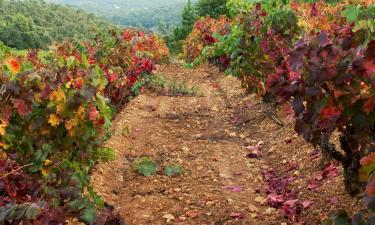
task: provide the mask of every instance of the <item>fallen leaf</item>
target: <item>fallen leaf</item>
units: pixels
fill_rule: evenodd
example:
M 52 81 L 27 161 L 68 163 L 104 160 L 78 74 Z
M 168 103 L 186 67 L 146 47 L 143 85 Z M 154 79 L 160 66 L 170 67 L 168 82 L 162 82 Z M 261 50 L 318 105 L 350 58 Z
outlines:
M 244 174 L 240 171 L 236 172 L 234 172 L 234 175 L 237 176 L 242 176 Z
M 313 201 L 305 200 L 306 201 L 303 201 L 302 205 L 304 210 L 305 209 L 306 209 L 310 207 L 314 202 Z
M 331 198 L 330 199 L 330 203 L 333 204 L 338 204 L 339 201 L 337 197 L 333 197 Z
M 315 160 L 319 158 L 320 156 L 320 155 L 319 151 L 316 150 L 314 151 L 310 154 L 310 159 Z
M 233 212 L 229 215 L 231 218 L 238 219 L 244 219 L 245 218 L 245 214 L 241 212 Z
M 318 190 L 320 187 L 321 186 L 319 182 L 315 180 L 314 180 L 310 181 L 310 182 L 307 187 L 307 189 L 312 190 Z
M 225 188 L 225 189 L 230 190 L 233 192 L 242 192 L 243 190 L 243 188 L 239 186 L 235 185 L 230 186 L 226 187 Z
M 197 211 L 193 210 L 189 211 L 188 210 L 185 214 L 186 216 L 190 218 L 194 218 L 198 216 L 199 214 Z

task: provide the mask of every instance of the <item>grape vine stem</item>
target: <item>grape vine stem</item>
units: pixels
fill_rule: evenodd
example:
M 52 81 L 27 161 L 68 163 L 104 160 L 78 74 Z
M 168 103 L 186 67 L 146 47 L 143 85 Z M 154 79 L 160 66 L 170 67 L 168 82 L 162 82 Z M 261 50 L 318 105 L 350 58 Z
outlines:
M 28 163 L 30 164 L 27 164 L 11 171 L 4 175 L 0 177 L 0 180 L 3 179 L 12 174 L 23 169 L 32 165 L 34 164 L 32 163 Z

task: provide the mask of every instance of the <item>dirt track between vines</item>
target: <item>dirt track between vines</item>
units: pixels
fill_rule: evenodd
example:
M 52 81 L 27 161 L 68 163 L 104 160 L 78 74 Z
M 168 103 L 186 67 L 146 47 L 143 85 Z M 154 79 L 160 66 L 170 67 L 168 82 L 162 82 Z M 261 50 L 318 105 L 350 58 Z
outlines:
M 112 205 L 125 220 L 126 225 L 157 225 L 172 224 L 195 225 L 227 225 L 231 224 L 268 225 L 285 223 L 292 224 L 262 202 L 266 199 L 263 189 L 262 171 L 274 168 L 281 173 L 286 173 L 287 163 L 292 159 L 301 159 L 299 171 L 304 174 L 317 172 L 307 153 L 313 149 L 293 134 L 291 126 L 282 129 L 269 118 L 261 118 L 265 109 L 253 96 L 246 96 L 240 86 L 240 82 L 235 78 L 225 76 L 212 68 L 206 67 L 192 70 L 184 69 L 176 65 L 162 65 L 157 72 L 172 79 L 185 80 L 188 85 L 196 85 L 202 96 L 189 97 L 177 96 L 161 96 L 151 92 L 144 93 L 132 100 L 113 122 L 113 137 L 107 142 L 107 146 L 115 148 L 117 156 L 115 162 L 99 165 L 95 170 L 92 178 L 95 188 L 108 204 Z M 313 211 L 305 214 L 307 224 L 319 224 L 315 219 L 331 207 L 327 202 L 329 197 L 339 196 L 341 204 L 351 209 L 356 207 L 358 202 L 351 199 L 337 183 L 341 182 L 339 177 L 327 183 L 320 193 L 302 193 L 302 198 L 306 197 L 315 202 L 311 207 Z M 155 176 L 145 177 L 131 171 L 131 163 L 136 157 L 149 156 L 157 162 L 159 171 Z M 185 173 L 178 177 L 169 177 L 162 175 L 162 168 L 169 163 L 176 163 L 184 167 Z M 264 156 L 259 159 L 250 159 L 245 156 L 250 152 L 245 147 L 255 145 L 261 141 L 264 142 Z M 294 185 L 303 189 L 304 182 L 303 177 Z M 301 157 L 291 150 L 300 147 Z M 288 136 L 293 143 L 284 143 Z M 233 120 L 243 121 L 243 123 L 233 123 Z M 129 129 L 131 133 L 124 133 Z M 248 108 L 244 109 L 245 104 Z

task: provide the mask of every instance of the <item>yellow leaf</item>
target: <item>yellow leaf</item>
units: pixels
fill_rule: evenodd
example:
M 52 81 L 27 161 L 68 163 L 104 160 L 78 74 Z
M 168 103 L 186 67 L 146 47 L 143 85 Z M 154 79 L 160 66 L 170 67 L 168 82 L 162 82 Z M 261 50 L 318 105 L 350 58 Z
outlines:
M 0 148 L 5 149 L 5 150 L 9 148 L 10 146 L 4 142 L 0 142 Z
M 60 89 L 56 91 L 53 91 L 50 96 L 50 100 L 56 103 L 60 103 L 65 102 L 66 98 L 65 93 Z
M 75 119 L 71 119 L 65 122 L 65 128 L 69 131 L 73 130 L 75 126 L 76 128 L 77 124 L 77 120 Z
M 36 93 L 34 96 L 35 101 L 39 103 L 42 103 L 41 96 L 41 94 L 40 93 Z
M 56 127 L 60 124 L 60 120 L 58 116 L 55 114 L 51 114 L 49 118 L 48 122 L 51 126 Z
M 6 131 L 7 125 L 5 124 L 0 124 L 0 134 L 1 136 L 5 136 L 6 135 Z
M 62 103 L 60 103 L 56 105 L 56 111 L 58 114 L 62 114 L 63 110 L 64 110 L 64 106 L 66 106 Z
M 70 81 L 65 84 L 66 88 L 68 88 L 68 90 L 71 86 L 72 82 Z
M 51 169 L 49 168 L 43 168 L 41 171 L 42 175 L 46 176 L 47 175 L 51 172 Z
M 79 120 L 83 120 L 85 117 L 85 108 L 82 106 L 80 106 L 77 111 L 76 114 L 76 118 Z
M 6 152 L 2 151 L 0 151 L 0 159 L 2 160 L 7 159 L 7 155 Z
M 45 159 L 44 165 L 47 166 L 51 165 L 51 164 L 54 162 L 48 159 L 46 161 Z

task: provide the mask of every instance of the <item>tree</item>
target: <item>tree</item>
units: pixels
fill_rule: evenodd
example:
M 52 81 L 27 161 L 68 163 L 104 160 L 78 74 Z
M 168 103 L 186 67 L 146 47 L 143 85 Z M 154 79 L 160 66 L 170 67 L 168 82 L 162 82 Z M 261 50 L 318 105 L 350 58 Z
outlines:
M 191 0 L 188 0 L 188 2 L 187 4 L 184 8 L 182 13 L 182 17 L 181 26 L 175 29 L 174 34 L 175 40 L 177 41 L 185 39 L 193 29 L 193 26 L 196 20 L 196 14 L 193 6 L 191 2 Z
M 203 17 L 205 16 L 209 16 L 213 18 L 217 18 L 221 16 L 222 15 L 228 15 L 229 12 L 226 6 L 227 1 L 225 0 L 199 0 L 196 5 L 196 11 L 197 15 Z
M 62 6 L 48 3 L 41 0 L 26 1 L 4 0 L 0 0 L 0 40 L 6 45 L 10 47 L 22 50 L 22 49 L 37 48 L 46 49 L 55 41 L 61 41 L 67 38 L 75 40 L 87 40 L 92 38 L 96 32 L 104 31 L 112 27 L 109 23 L 100 18 L 96 17 L 92 14 L 88 14 L 81 11 L 78 11 L 66 6 Z

